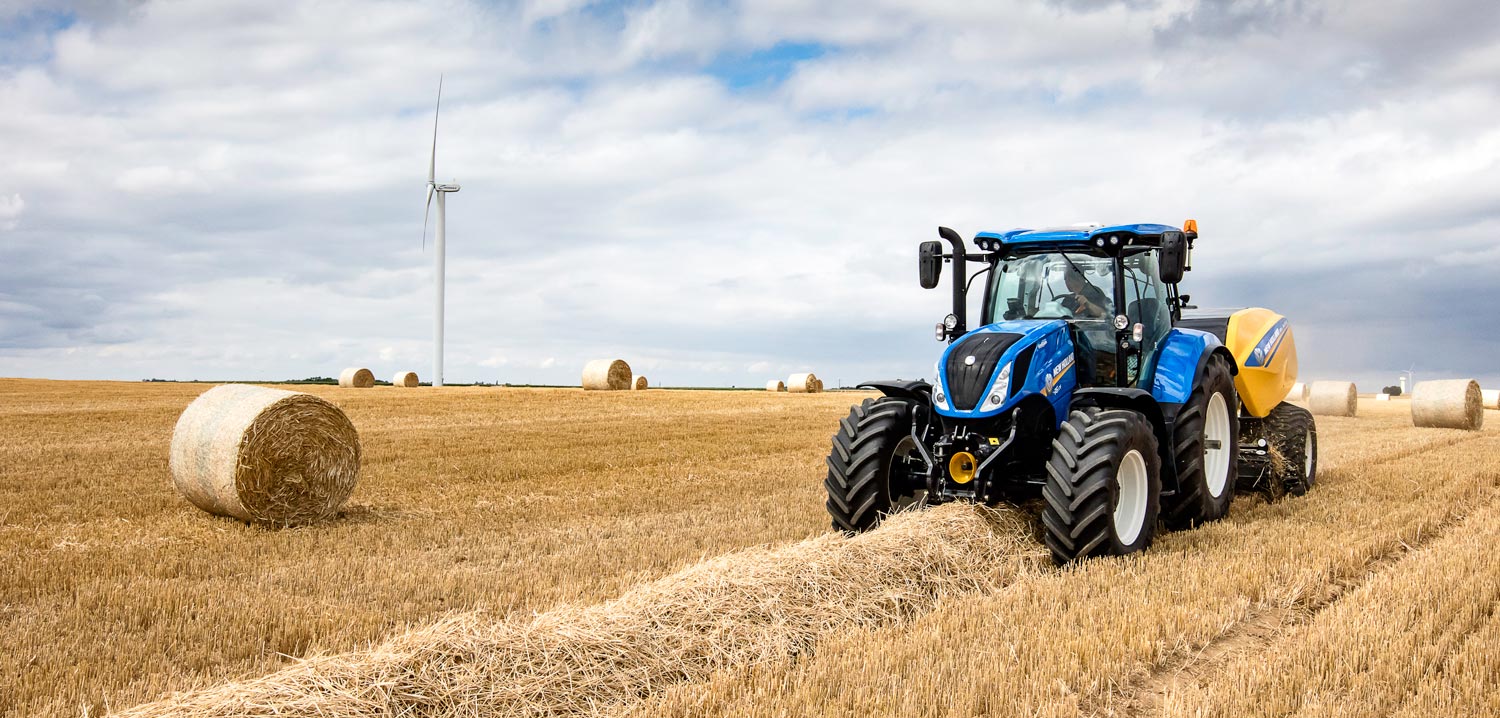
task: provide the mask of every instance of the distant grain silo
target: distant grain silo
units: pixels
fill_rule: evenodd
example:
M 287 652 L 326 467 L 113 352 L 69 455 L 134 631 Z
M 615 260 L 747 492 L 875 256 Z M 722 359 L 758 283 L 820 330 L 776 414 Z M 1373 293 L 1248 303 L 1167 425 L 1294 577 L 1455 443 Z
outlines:
M 369 388 L 375 386 L 375 379 L 373 374 L 368 368 L 351 367 L 343 370 L 339 379 L 339 386 L 347 388 Z
M 817 390 L 817 377 L 812 373 L 799 373 L 790 375 L 786 383 L 787 391 L 794 393 L 815 393 Z
M 1311 412 L 1316 415 L 1343 417 L 1353 417 L 1357 415 L 1358 401 L 1357 386 L 1352 382 L 1318 381 L 1312 383 L 1309 390 L 1307 402 Z
M 352 493 L 358 477 L 361 453 L 357 432 L 345 414 L 330 402 L 309 394 L 230 383 L 200 394 L 182 413 L 172 435 L 169 464 L 175 488 L 196 507 L 208 512 L 252 522 L 280 525 L 304 524 L 333 516 Z
M 1476 430 L 1482 428 L 1484 417 L 1481 391 L 1478 383 L 1472 379 L 1425 381 L 1417 383 L 1413 390 L 1411 403 L 1413 422 L 1416 427 L 1445 428 Z
M 628 363 L 619 359 L 601 359 L 591 361 L 584 367 L 582 375 L 582 386 L 585 390 L 606 391 L 629 390 L 631 386 L 632 371 Z
M 399 372 L 392 378 L 392 385 L 398 387 L 409 388 L 419 386 L 419 382 L 418 375 L 414 372 L 407 371 L 403 372 Z

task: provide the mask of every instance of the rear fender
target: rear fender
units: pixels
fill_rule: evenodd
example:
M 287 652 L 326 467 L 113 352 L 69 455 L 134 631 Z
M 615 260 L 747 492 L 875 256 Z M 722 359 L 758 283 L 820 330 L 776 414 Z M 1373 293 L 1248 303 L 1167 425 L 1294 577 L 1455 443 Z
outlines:
M 1170 427 L 1160 404 L 1152 394 L 1142 389 L 1101 387 L 1097 388 L 1080 388 L 1074 392 L 1071 406 L 1075 409 L 1089 407 L 1105 409 L 1123 409 L 1140 413 L 1148 419 L 1156 436 L 1161 468 L 1161 479 L 1164 492 L 1176 493 L 1180 484 L 1176 471 Z
M 1221 356 L 1227 361 L 1232 375 L 1237 375 L 1239 370 L 1233 356 L 1217 337 L 1207 332 L 1179 327 L 1171 330 L 1159 348 L 1151 394 L 1159 404 L 1182 404 L 1187 401 L 1197 380 L 1208 360 L 1214 356 Z

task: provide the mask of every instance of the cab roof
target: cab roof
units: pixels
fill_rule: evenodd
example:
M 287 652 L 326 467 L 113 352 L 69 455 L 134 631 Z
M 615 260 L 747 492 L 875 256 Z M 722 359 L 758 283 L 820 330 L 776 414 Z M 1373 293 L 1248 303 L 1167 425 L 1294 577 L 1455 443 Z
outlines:
M 1166 231 L 1180 231 L 1179 228 L 1167 225 L 1142 223 L 1107 226 L 1091 224 L 1035 229 L 1015 229 L 1003 232 L 980 232 L 975 235 L 975 240 L 982 239 L 997 240 L 1006 245 L 1051 243 L 1068 244 L 1086 243 L 1097 235 L 1118 233 L 1134 235 L 1141 238 L 1159 236 Z

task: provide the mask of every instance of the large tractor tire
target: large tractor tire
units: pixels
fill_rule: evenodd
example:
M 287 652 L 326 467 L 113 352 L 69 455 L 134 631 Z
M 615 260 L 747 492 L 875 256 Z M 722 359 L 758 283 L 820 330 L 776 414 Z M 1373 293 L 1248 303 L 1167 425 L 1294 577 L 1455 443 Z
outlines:
M 1063 425 L 1047 466 L 1048 480 L 1042 491 L 1045 502 L 1042 517 L 1046 545 L 1058 566 L 1088 556 L 1122 555 L 1147 549 L 1154 538 L 1158 518 L 1160 491 L 1160 459 L 1153 429 L 1147 418 L 1131 410 L 1075 410 Z
M 1238 476 L 1239 438 L 1238 423 L 1239 403 L 1228 361 L 1216 356 L 1209 359 L 1179 414 L 1175 425 L 1173 455 L 1179 483 L 1179 492 L 1165 502 L 1165 522 L 1170 529 L 1182 529 L 1222 518 L 1228 512 Z
M 860 532 L 872 528 L 887 514 L 926 501 L 924 465 L 912 436 L 912 404 L 904 400 L 888 398 L 867 399 L 852 408 L 832 440 L 832 449 L 826 461 L 828 472 L 825 484 L 828 496 L 826 507 L 832 519 L 833 528 L 849 532 Z
M 1283 402 L 1273 409 L 1265 421 L 1268 442 L 1284 461 L 1284 469 L 1273 474 L 1272 481 L 1279 482 L 1279 495 L 1304 496 L 1315 483 L 1318 462 L 1317 449 L 1317 433 L 1314 417 L 1308 410 Z

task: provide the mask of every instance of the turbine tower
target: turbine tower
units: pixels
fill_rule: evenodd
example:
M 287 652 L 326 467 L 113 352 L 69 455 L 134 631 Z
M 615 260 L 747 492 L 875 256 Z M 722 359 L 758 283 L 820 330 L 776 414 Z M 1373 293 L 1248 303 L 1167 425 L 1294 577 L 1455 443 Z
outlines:
M 437 211 L 435 235 L 435 261 L 434 278 L 435 282 L 434 313 L 434 362 L 431 385 L 440 388 L 443 384 L 445 277 L 445 194 L 459 191 L 461 186 L 456 183 L 440 184 L 435 182 L 435 157 L 437 138 L 438 117 L 441 101 L 442 79 L 441 74 L 435 109 L 433 138 L 426 189 L 426 204 L 424 209 L 423 246 L 425 251 L 425 232 L 434 194 L 437 200 Z

